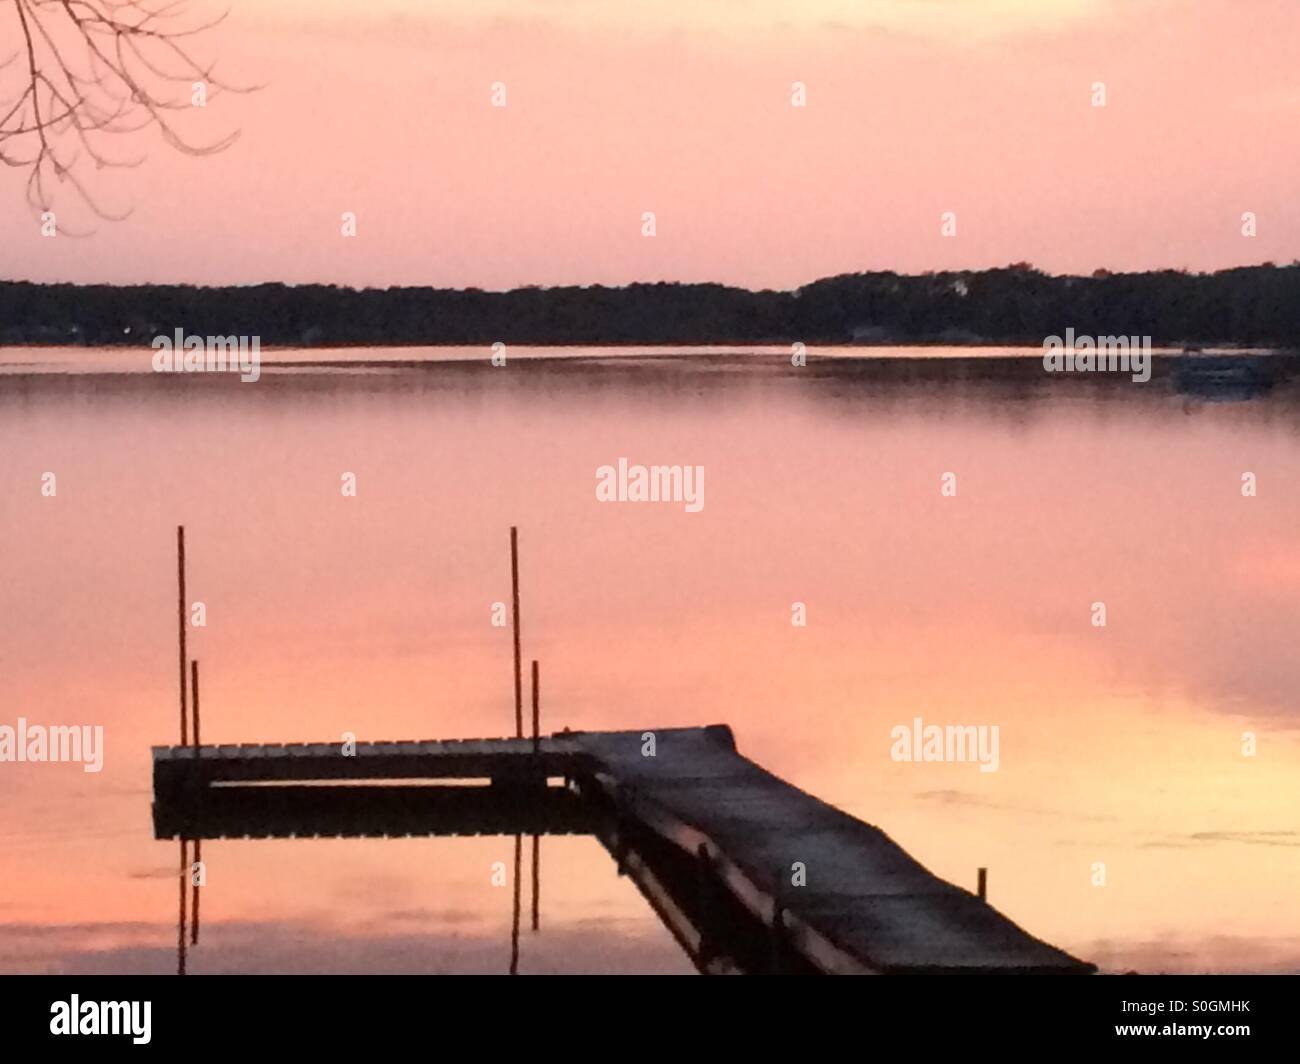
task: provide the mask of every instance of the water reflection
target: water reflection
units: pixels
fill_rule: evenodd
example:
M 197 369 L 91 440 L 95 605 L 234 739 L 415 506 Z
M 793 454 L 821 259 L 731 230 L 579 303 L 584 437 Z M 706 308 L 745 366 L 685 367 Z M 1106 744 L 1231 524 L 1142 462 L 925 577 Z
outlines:
M 204 661 L 204 732 L 210 741 L 296 741 L 311 737 L 504 734 L 512 729 L 509 633 L 490 624 L 492 603 L 510 601 L 499 531 L 516 522 L 529 529 L 532 649 L 548 663 L 548 727 L 597 728 L 730 721 L 745 752 L 785 778 L 885 830 L 937 874 L 966 886 L 987 865 L 992 904 L 1048 940 L 1114 969 L 1300 969 L 1300 931 L 1291 901 L 1300 864 L 1293 810 L 1300 807 L 1296 642 L 1300 632 L 1300 408 L 1292 360 L 1270 363 L 1269 388 L 1241 402 L 1204 402 L 1159 358 L 1148 386 L 1088 376 L 1050 378 L 1034 365 L 993 359 L 810 363 L 805 374 L 775 356 L 679 365 L 666 360 L 400 366 L 361 371 L 267 371 L 259 384 L 146 375 L 0 375 L 0 521 L 7 542 L 0 605 L 6 718 L 106 725 L 106 768 L 94 777 L 71 765 L 6 766 L 0 774 L 0 873 L 10 885 L 0 911 L 0 964 L 8 970 L 170 970 L 175 851 L 164 857 L 146 822 L 150 745 L 175 741 L 174 524 L 183 519 L 205 546 L 191 566 L 189 595 L 208 604 L 209 627 L 190 631 L 190 655 Z M 195 970 L 501 970 L 514 900 L 489 884 L 494 861 L 513 867 L 512 837 L 471 839 L 292 841 L 218 846 Z M 536 970 L 689 970 L 675 943 L 590 837 L 548 839 L 547 931 L 522 961 Z M 594 503 L 594 469 L 620 456 L 706 465 L 710 495 L 701 514 Z M 1003 765 L 994 775 L 889 760 L 889 728 L 917 716 L 1002 725 Z M 1104 633 L 1087 625 L 1088 605 L 1102 598 L 1111 615 Z M 958 497 L 939 497 L 939 474 L 958 473 Z M 58 472 L 58 498 L 40 497 L 39 476 Z M 358 498 L 339 496 L 341 472 L 358 474 Z M 808 603 L 809 627 L 789 626 L 793 601 Z M 1259 496 L 1241 497 L 1242 472 L 1258 474 Z M 1241 756 L 1243 732 L 1258 736 L 1259 756 Z M 1089 870 L 1100 860 L 1109 885 L 1093 888 Z
M 196 880 L 197 869 L 202 863 L 201 840 L 180 838 L 179 905 L 177 923 L 176 975 L 185 976 L 190 947 L 199 946 L 199 931 L 201 884 Z M 522 836 L 516 833 L 514 866 L 512 880 L 513 903 L 508 974 L 518 975 L 520 951 L 520 928 Z M 296 795 L 310 827 L 305 830 L 299 824 L 290 837 L 311 837 L 320 825 L 321 805 L 319 796 L 311 793 L 316 787 L 284 788 L 302 793 Z M 532 835 L 531 883 L 532 932 L 540 932 L 541 849 L 539 834 Z M 241 816 L 252 832 L 265 831 L 263 809 L 251 804 Z M 357 795 L 347 795 L 346 800 L 335 803 L 336 810 L 356 823 Z M 371 829 L 377 837 L 386 837 L 390 826 L 379 822 Z M 373 790 L 390 791 L 398 788 L 382 787 Z M 185 904 L 189 884 L 189 909 Z M 364 808 L 367 803 L 363 798 L 359 804 Z M 187 939 L 187 918 L 189 923 L 189 935 Z M 192 851 L 193 863 L 189 859 Z

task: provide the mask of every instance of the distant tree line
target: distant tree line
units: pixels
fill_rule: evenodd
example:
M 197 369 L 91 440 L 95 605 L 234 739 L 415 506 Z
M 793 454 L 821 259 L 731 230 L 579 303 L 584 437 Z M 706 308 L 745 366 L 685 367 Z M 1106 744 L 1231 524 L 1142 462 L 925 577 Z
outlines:
M 1202 274 L 1172 270 L 1054 277 L 1023 263 L 997 269 L 904 275 L 888 272 L 846 274 L 819 280 L 793 291 L 754 291 L 715 284 L 639 283 L 621 287 L 528 287 L 505 292 L 424 288 L 352 289 L 333 286 L 266 284 L 230 287 L 160 285 L 116 286 L 0 282 L 0 344 L 148 345 L 154 336 L 180 328 L 195 335 L 259 335 L 263 345 L 592 344 L 861 343 L 1037 343 L 1072 326 L 1080 335 L 1152 335 L 1154 343 L 1230 343 L 1300 347 L 1300 261 L 1284 267 L 1267 264 Z

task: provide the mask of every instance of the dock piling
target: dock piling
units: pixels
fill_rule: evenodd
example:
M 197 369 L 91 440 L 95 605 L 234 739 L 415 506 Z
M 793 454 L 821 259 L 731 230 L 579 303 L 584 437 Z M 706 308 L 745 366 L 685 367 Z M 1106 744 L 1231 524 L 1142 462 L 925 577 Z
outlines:
M 536 659 L 531 662 L 532 686 L 532 735 L 534 752 L 538 751 L 540 738 L 539 727 L 540 720 L 539 703 L 539 663 Z
M 511 526 L 510 533 L 511 557 L 513 640 L 515 712 L 516 738 L 523 738 L 521 653 L 519 575 L 517 526 Z
M 199 664 L 197 660 L 192 660 L 190 664 L 193 720 L 193 745 L 196 750 L 196 757 L 199 753 L 200 743 L 200 721 Z
M 180 703 L 180 733 L 182 746 L 187 744 L 187 695 L 186 672 L 187 653 L 186 648 L 186 599 L 184 526 L 178 526 L 177 531 L 178 559 L 178 637 L 179 641 Z

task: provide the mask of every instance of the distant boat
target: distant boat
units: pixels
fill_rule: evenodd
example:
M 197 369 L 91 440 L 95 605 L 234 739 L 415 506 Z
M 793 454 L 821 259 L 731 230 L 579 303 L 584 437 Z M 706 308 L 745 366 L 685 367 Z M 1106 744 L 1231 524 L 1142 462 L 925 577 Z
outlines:
M 1197 347 L 1187 347 L 1182 355 L 1175 356 L 1172 379 L 1177 392 L 1205 400 L 1227 402 L 1253 399 L 1268 393 L 1274 385 L 1274 362 L 1268 355 L 1218 354 L 1206 355 Z

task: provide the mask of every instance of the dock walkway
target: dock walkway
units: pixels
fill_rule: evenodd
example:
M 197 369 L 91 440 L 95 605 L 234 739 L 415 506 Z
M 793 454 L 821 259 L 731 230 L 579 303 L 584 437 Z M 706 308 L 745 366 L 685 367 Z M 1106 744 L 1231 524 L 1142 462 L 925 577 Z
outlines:
M 756 956 L 773 944 L 805 970 L 833 973 L 920 973 L 935 972 L 1090 973 L 1094 967 L 1032 936 L 976 896 L 933 875 L 881 831 L 794 787 L 738 753 L 728 726 L 559 734 L 544 738 L 358 743 L 352 756 L 344 756 L 342 744 L 237 745 L 154 747 L 155 834 L 161 838 L 265 837 L 289 835 L 591 833 L 605 843 L 703 969 L 721 938 L 708 925 L 725 921 L 733 932 L 765 940 L 749 951 Z M 481 780 L 482 786 L 431 786 L 413 781 Z M 636 849 L 658 854 L 657 861 L 636 859 Z M 654 755 L 646 756 L 646 733 L 654 736 Z M 366 780 L 391 781 L 383 786 L 358 786 Z

